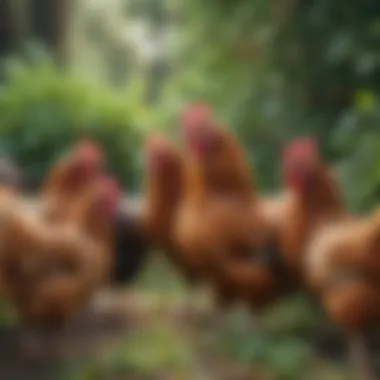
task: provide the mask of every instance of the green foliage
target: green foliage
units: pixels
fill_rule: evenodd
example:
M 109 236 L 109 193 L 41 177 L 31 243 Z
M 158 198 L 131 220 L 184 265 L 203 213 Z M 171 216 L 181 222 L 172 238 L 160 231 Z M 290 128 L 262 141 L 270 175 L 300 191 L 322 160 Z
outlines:
M 379 133 L 380 111 L 380 106 L 379 99 L 375 92 L 368 90 L 363 90 L 357 93 L 355 107 L 342 114 L 337 123 L 334 132 L 334 140 L 336 147 L 342 151 L 348 151 L 349 155 L 345 156 L 342 160 L 339 168 L 339 172 L 343 184 L 346 190 L 346 194 L 350 203 L 360 210 L 362 209 L 366 210 L 373 206 L 378 201 L 380 194 L 380 137 Z
M 172 78 L 167 85 L 164 106 L 172 110 L 184 103 L 199 98 L 208 100 L 216 109 L 221 118 L 236 131 L 248 150 L 255 165 L 257 174 L 264 188 L 273 188 L 278 181 L 277 170 L 280 147 L 294 136 L 309 134 L 316 136 L 327 159 L 336 165 L 345 193 L 351 205 L 359 211 L 374 205 L 379 196 L 378 120 L 380 112 L 378 101 L 380 62 L 376 47 L 380 37 L 379 28 L 380 10 L 373 1 L 368 2 L 294 1 L 267 2 L 260 0 L 242 0 L 233 2 L 216 0 L 206 2 L 183 0 L 177 0 L 176 4 L 181 17 L 181 38 L 178 44 L 176 69 Z
M 138 153 L 146 126 L 174 129 L 179 108 L 189 101 L 200 98 L 209 101 L 223 120 L 235 130 L 246 147 L 264 188 L 275 188 L 280 147 L 294 136 L 308 134 L 316 135 L 327 159 L 333 162 L 348 201 L 353 208 L 359 211 L 371 208 L 380 196 L 380 129 L 379 69 L 380 9 L 374 1 L 319 1 L 209 0 L 167 0 L 162 2 L 167 8 L 168 16 L 178 20 L 176 49 L 170 62 L 171 74 L 156 114 L 144 107 L 140 83 L 131 83 L 126 91 L 115 91 L 100 83 L 96 84 L 70 71 L 60 71 L 47 60 L 28 66 L 15 62 L 10 66 L 0 94 L 0 152 L 13 154 L 35 183 L 40 180 L 52 160 L 76 138 L 84 134 L 91 134 L 103 144 L 110 158 L 110 167 L 128 186 L 135 187 L 141 175 Z M 343 379 L 341 371 L 321 362 L 312 351 L 316 335 L 324 333 L 330 326 L 304 298 L 280 303 L 264 318 L 264 331 L 250 336 L 239 321 L 232 323 L 229 330 L 217 332 L 218 338 L 210 350 L 241 364 L 267 367 L 273 379 Z M 167 367 L 188 371 L 193 354 L 189 349 L 189 344 L 173 328 L 154 320 L 153 324 L 129 339 L 110 356 L 106 365 L 112 373 L 157 372 Z M 144 273 L 139 284 L 144 291 L 161 293 L 169 303 L 183 297 L 184 287 L 180 280 L 163 264 Z M 127 10 L 153 20 L 159 8 L 154 0 L 128 2 Z M 124 54 L 119 55 L 119 43 L 111 43 L 109 37 L 103 48 L 123 73 L 126 65 L 133 64 L 133 55 L 128 55 L 129 62 L 124 62 Z M 80 378 L 100 378 L 91 365 Z M 194 341 L 202 340 L 199 333 L 194 330 Z
M 161 324 L 157 323 L 152 326 L 148 326 L 143 330 L 135 333 L 133 337 L 129 337 L 128 341 L 117 350 L 113 357 L 109 358 L 109 365 L 115 370 L 123 371 L 129 368 L 133 371 L 139 372 L 156 373 L 169 368 L 173 370 L 188 366 L 192 356 L 191 349 L 187 341 L 180 336 L 173 334 L 172 327 L 168 324 Z
M 103 146 L 109 158 L 110 170 L 120 178 L 126 186 L 135 187 L 138 182 L 138 163 L 136 159 L 141 143 L 143 131 L 139 126 L 140 88 L 138 83 L 129 87 L 127 91 L 117 92 L 104 85 L 90 81 L 85 78 L 69 71 L 60 71 L 48 59 L 27 65 L 17 61 L 11 62 L 8 67 L 6 80 L 1 87 L 0 98 L 0 152 L 13 156 L 29 176 L 32 184 L 38 184 L 52 161 L 80 136 L 91 136 Z
M 242 324 L 233 324 L 225 331 L 220 331 L 217 341 L 217 352 L 244 366 L 251 366 L 253 370 L 264 369 L 270 379 L 283 380 L 293 380 L 304 379 L 312 367 L 318 374 L 322 364 L 316 361 L 316 356 L 313 345 L 313 337 L 324 332 L 324 327 L 320 322 L 316 323 L 310 310 L 310 305 L 303 299 L 296 302 L 283 302 L 280 309 L 265 316 L 260 322 L 260 329 L 249 334 Z M 302 321 L 308 328 L 299 329 L 294 325 L 295 321 Z M 334 373 L 332 366 L 328 368 L 322 368 L 324 373 L 329 374 Z

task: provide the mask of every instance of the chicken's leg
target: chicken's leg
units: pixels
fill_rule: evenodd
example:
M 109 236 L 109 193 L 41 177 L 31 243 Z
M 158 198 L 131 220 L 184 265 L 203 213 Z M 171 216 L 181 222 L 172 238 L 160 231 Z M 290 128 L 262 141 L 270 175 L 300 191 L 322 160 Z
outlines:
M 371 361 L 371 356 L 367 346 L 363 334 L 354 334 L 349 337 L 349 353 L 350 361 L 353 366 L 353 372 L 356 380 L 378 380 L 378 378 L 374 372 Z

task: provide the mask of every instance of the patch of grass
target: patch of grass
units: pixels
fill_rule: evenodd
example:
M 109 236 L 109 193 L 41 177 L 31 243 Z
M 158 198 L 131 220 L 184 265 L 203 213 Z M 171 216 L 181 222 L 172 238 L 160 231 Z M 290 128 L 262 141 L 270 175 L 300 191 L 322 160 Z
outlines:
M 305 378 L 307 377 L 308 380 L 321 380 L 319 379 L 328 380 L 345 380 L 350 379 L 349 369 L 345 366 L 330 363 L 315 359 L 305 374 Z
M 111 347 L 104 347 L 104 355 L 101 360 L 81 361 L 70 363 L 60 370 L 61 380 L 119 380 L 127 378 L 131 380 L 193 380 L 220 380 L 232 370 L 249 369 L 256 380 L 317 380 L 342 380 L 348 378 L 347 370 L 318 358 L 314 345 L 314 337 L 331 326 L 310 300 L 302 296 L 285 299 L 274 306 L 263 315 L 260 332 L 250 332 L 247 328 L 246 315 L 238 310 L 226 316 L 229 324 L 222 329 L 194 325 L 186 326 L 183 319 L 174 320 L 173 310 L 178 306 L 177 299 L 186 300 L 187 292 L 186 286 L 180 276 L 163 256 L 158 254 L 153 256 L 136 283 L 136 291 L 137 301 L 148 299 L 147 308 L 143 308 L 141 319 L 138 318 L 133 330 L 120 335 L 120 341 Z M 4 304 L 4 310 L 0 305 L 0 320 L 13 321 L 12 310 Z M 232 375 L 225 378 L 236 378 Z
M 60 375 L 59 380 L 103 380 L 102 376 L 101 371 L 97 364 L 93 362 L 81 362 L 79 363 L 75 363 L 67 364 L 61 371 Z
M 192 374 L 194 355 L 192 346 L 177 332 L 172 327 L 167 321 L 163 320 L 153 319 L 153 323 L 145 325 L 126 336 L 120 338 L 120 343 L 108 350 L 102 359 L 95 362 L 85 362 L 73 363 L 67 367 L 61 380 L 74 380 L 133 379 L 159 379 L 161 373 L 163 379 L 193 380 Z
M 150 259 L 136 282 L 136 287 L 141 290 L 156 293 L 164 293 L 165 295 L 178 296 L 185 296 L 186 292 L 186 284 L 179 272 L 178 273 L 161 252 L 156 252 L 152 254 Z
M 332 327 L 314 301 L 303 295 L 295 295 L 277 303 L 264 314 L 262 320 L 262 331 L 249 335 L 240 312 L 234 313 L 229 320 L 229 325 L 225 329 L 212 334 L 214 338 L 206 342 L 209 337 L 206 331 L 193 333 L 199 335 L 194 339 L 199 341 L 199 346 L 203 346 L 211 357 L 219 356 L 245 367 L 253 365 L 255 371 L 263 369 L 272 380 L 298 380 L 307 377 L 314 380 L 321 379 L 338 380 L 347 378 L 347 373 L 338 366 L 327 362 L 320 362 L 313 347 L 313 339 L 322 331 L 335 331 Z M 157 255 L 151 261 L 142 275 L 139 282 L 139 288 L 169 297 L 175 296 L 186 298 L 186 289 L 181 278 L 164 258 Z M 156 362 L 166 362 L 158 355 L 147 354 L 141 362 L 133 355 L 144 355 L 143 350 L 139 350 L 140 354 L 127 351 L 129 359 L 125 361 L 131 364 L 131 358 L 138 364 L 141 371 L 145 368 L 152 368 L 149 357 L 156 358 Z M 151 347 L 153 353 L 157 349 L 152 342 Z M 170 335 L 171 329 L 169 325 L 166 334 Z M 191 360 L 187 360 L 187 366 L 191 367 Z M 186 354 L 191 355 L 191 350 L 185 350 Z M 170 308 L 170 302 L 165 306 Z M 149 341 L 155 341 L 150 336 Z
M 193 355 L 191 346 L 178 334 L 176 334 L 169 323 L 159 322 L 150 326 L 146 326 L 143 330 L 137 331 L 109 354 L 105 361 L 105 365 L 107 372 L 116 373 L 124 373 L 128 372 L 142 374 L 166 373 L 189 373 L 191 370 L 192 359 Z

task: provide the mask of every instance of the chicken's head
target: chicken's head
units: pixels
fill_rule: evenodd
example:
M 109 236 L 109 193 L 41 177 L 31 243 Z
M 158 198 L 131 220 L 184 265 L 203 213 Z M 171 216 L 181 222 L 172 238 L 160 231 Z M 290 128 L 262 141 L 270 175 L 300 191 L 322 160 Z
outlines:
M 104 156 L 102 150 L 97 145 L 97 144 L 89 140 L 81 140 L 78 144 L 73 153 L 73 171 L 77 173 L 81 176 L 88 177 L 92 176 L 103 166 L 104 162 Z
M 217 145 L 218 139 L 217 129 L 212 119 L 212 110 L 207 104 L 201 103 L 194 104 L 186 108 L 182 113 L 180 120 L 181 131 L 182 133 L 187 147 L 191 152 L 202 155 L 210 152 Z
M 52 168 L 52 174 L 58 173 L 62 176 L 58 179 L 58 190 L 64 190 L 77 191 L 78 188 L 94 180 L 102 169 L 104 161 L 103 153 L 97 145 L 87 140 L 85 140 L 80 142 Z M 56 182 L 54 189 L 57 190 L 57 184 Z
M 252 196 L 252 184 L 250 167 L 245 152 L 237 138 L 226 128 L 213 118 L 212 111 L 207 105 L 201 103 L 190 106 L 183 112 L 181 120 L 181 127 L 183 134 L 186 149 L 202 177 L 203 182 L 207 188 L 215 192 L 242 194 Z
M 288 144 L 283 153 L 282 166 L 282 170 L 286 185 L 297 190 L 301 190 L 313 186 L 314 179 L 320 167 L 320 158 L 317 145 L 314 139 L 308 137 L 304 137 L 294 140 Z
M 96 213 L 100 214 L 104 217 L 113 217 L 117 210 L 117 206 L 122 194 L 120 187 L 115 179 L 108 176 L 103 176 L 97 180 L 96 189 L 93 200 L 93 208 Z

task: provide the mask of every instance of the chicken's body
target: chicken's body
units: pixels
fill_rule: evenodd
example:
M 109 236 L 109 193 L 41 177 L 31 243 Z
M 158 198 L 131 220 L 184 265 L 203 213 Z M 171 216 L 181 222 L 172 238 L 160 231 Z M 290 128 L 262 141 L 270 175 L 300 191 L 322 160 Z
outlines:
M 285 180 L 293 195 L 287 210 L 287 222 L 281 227 L 281 252 L 288 269 L 297 280 L 302 281 L 302 263 L 304 255 L 304 248 L 311 236 L 316 231 L 326 225 L 349 217 L 341 194 L 334 179 L 326 166 L 319 157 L 316 147 L 307 145 L 309 140 L 300 139 L 290 144 L 284 158 L 284 166 Z
M 41 195 L 42 201 L 36 206 L 41 208 L 46 219 L 52 222 L 58 222 L 68 218 L 75 219 L 78 212 L 78 207 L 85 207 L 88 191 L 88 184 L 95 180 L 104 163 L 104 157 L 99 147 L 90 141 L 85 140 L 79 143 L 62 157 L 53 166 L 42 188 Z M 133 279 L 147 256 L 148 248 L 141 226 L 141 212 L 131 213 L 129 203 L 127 206 L 119 204 L 111 220 L 100 218 L 105 222 L 103 226 L 97 226 L 102 230 L 99 237 L 97 233 L 95 238 L 102 240 L 103 250 L 109 253 L 103 257 L 108 257 L 110 261 L 104 265 L 105 273 L 110 272 L 108 276 L 110 282 L 114 285 L 125 284 Z
M 363 334 L 374 327 L 378 327 L 380 315 L 380 263 L 378 259 L 379 247 L 377 247 L 379 222 L 372 219 L 358 219 L 352 218 L 334 223 L 328 224 L 316 231 L 311 238 L 305 254 L 305 270 L 307 283 L 319 298 L 324 309 L 329 316 L 350 338 L 350 344 L 355 350 L 351 359 L 356 365 L 357 379 L 373 379 L 365 346 L 361 343 Z M 358 341 L 360 350 L 357 351 Z
M 234 289 L 234 298 L 242 300 L 254 311 L 259 311 L 270 305 L 281 296 L 285 295 L 296 288 L 298 284 L 291 275 L 284 261 L 281 251 L 281 232 L 287 223 L 293 204 L 292 194 L 284 193 L 278 196 L 266 197 L 258 197 L 249 205 L 243 203 L 238 206 L 235 199 L 234 211 L 227 212 L 224 218 L 226 225 L 224 236 L 231 242 L 235 242 L 225 250 L 219 249 L 220 254 L 218 262 L 220 266 L 220 276 L 225 280 L 226 288 Z M 235 214 L 235 219 L 228 216 Z M 235 227 L 231 230 L 231 226 Z
M 292 273 L 315 293 L 329 316 L 345 331 L 354 337 L 355 361 L 358 356 L 357 347 L 362 351 L 362 344 L 358 345 L 357 339 L 365 329 L 375 322 L 379 316 L 380 297 L 378 276 L 380 267 L 376 256 L 379 250 L 377 246 L 380 223 L 377 214 L 368 220 L 356 218 L 348 212 L 335 181 L 319 157 L 315 144 L 310 140 L 300 139 L 292 145 L 285 156 L 285 171 L 294 194 L 294 199 L 289 221 L 283 230 L 282 236 L 284 260 Z M 360 359 L 358 378 L 363 379 L 368 366 L 363 366 L 363 352 L 359 352 Z
M 45 192 L 43 202 L 31 204 L 23 200 L 10 188 L 3 186 L 0 192 L 0 215 L 3 221 L 0 235 L 2 243 L 0 249 L 0 275 L 4 285 L 6 295 L 14 306 L 24 326 L 31 328 L 54 329 L 58 331 L 91 300 L 95 292 L 109 280 L 113 262 L 112 250 L 113 242 L 112 230 L 118 196 L 115 185 L 97 169 L 95 165 L 85 166 L 92 173 L 83 180 L 76 192 L 67 192 L 64 179 L 57 182 Z
M 0 210 L 4 221 L 1 231 L 1 237 L 0 264 L 1 276 L 5 283 L 7 296 L 15 307 L 20 316 L 21 320 L 30 325 L 40 325 L 45 326 L 60 325 L 80 309 L 93 291 L 100 262 L 100 251 L 96 244 L 73 225 L 67 224 L 55 225 L 46 223 L 37 210 L 23 207 L 21 202 L 14 204 L 12 210 Z
M 179 271 L 189 280 L 188 269 L 182 262 L 178 254 L 176 244 L 173 236 L 174 220 L 179 201 L 182 194 L 182 179 L 184 167 L 183 157 L 177 148 L 167 140 L 161 136 L 153 136 L 148 140 L 147 155 L 147 172 L 144 196 L 144 203 L 141 223 L 146 238 L 150 243 L 153 248 L 163 250 L 166 255 Z
M 228 131 L 212 122 L 208 115 L 199 113 L 184 120 L 184 128 L 187 151 L 184 180 L 184 191 L 177 212 L 174 232 L 180 255 L 192 271 L 194 278 L 211 282 L 219 306 L 229 306 L 233 301 L 245 300 L 252 304 L 263 305 L 269 297 L 266 293 L 273 294 L 277 281 L 270 265 L 260 263 L 259 252 L 267 250 L 272 241 L 272 227 L 267 219 L 272 218 L 273 228 L 278 223 L 276 211 L 269 200 L 264 204 L 256 194 L 248 161 L 242 148 L 234 136 Z
M 377 255 L 379 250 L 377 239 L 380 225 L 376 215 L 365 219 L 354 218 L 327 225 L 315 232 L 308 245 L 305 263 L 307 278 L 310 285 L 322 299 L 332 300 L 340 289 L 344 290 L 347 285 L 347 289 L 353 289 L 357 283 L 359 289 L 370 287 L 374 290 L 380 301 L 380 262 Z M 372 313 L 368 312 L 357 318 L 363 320 L 367 317 L 370 321 L 378 314 L 377 301 L 373 304 L 374 296 L 372 295 L 367 302 L 367 310 L 372 309 Z M 338 324 L 344 327 L 349 327 L 349 324 L 344 322 L 344 313 L 348 319 L 353 318 L 353 314 L 364 314 L 359 310 L 347 306 L 341 309 L 342 319 Z M 366 327 L 366 323 L 350 326 L 354 328 Z M 344 295 L 341 300 L 347 300 L 349 295 Z M 353 299 L 358 291 L 352 292 Z M 363 302 L 366 297 L 363 292 Z M 346 303 L 342 301 L 342 306 Z

